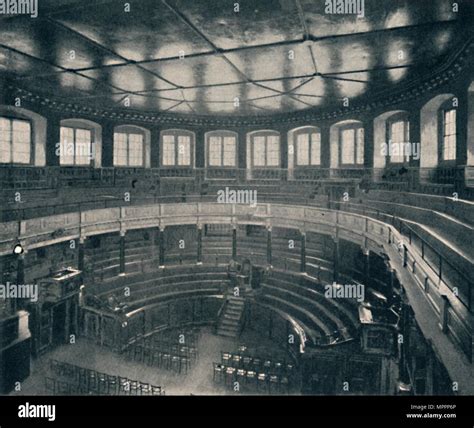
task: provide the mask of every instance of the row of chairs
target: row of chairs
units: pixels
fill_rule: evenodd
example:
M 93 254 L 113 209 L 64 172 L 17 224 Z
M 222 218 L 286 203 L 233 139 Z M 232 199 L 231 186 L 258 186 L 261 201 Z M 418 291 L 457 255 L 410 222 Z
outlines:
M 163 352 L 168 353 L 182 357 L 188 357 L 194 364 L 198 358 L 198 352 L 196 347 L 192 346 L 176 344 L 171 344 L 167 342 L 153 341 L 149 340 L 147 341 L 136 341 L 129 345 L 129 348 L 133 348 L 135 352 L 141 353 L 145 351 L 146 349 L 150 349 Z
M 192 328 L 186 329 L 178 328 L 169 329 L 158 331 L 151 335 L 146 336 L 144 339 L 152 339 L 161 342 L 166 342 L 172 344 L 178 344 L 192 346 L 197 346 L 198 341 L 201 333 L 199 328 Z
M 50 362 L 50 371 L 60 379 L 47 378 L 47 389 L 60 392 L 70 390 L 69 394 L 73 395 L 74 392 L 79 394 L 94 395 L 164 395 L 164 391 L 162 387 L 146 383 L 120 376 L 108 374 L 51 359 Z
M 283 361 L 276 361 L 271 359 L 256 357 L 242 353 L 234 353 L 221 351 L 221 362 L 223 365 L 233 367 L 238 369 L 242 368 L 242 369 L 261 372 L 268 374 L 292 376 L 294 372 L 294 365 Z
M 186 375 L 192 367 L 193 359 L 188 356 L 183 356 L 178 353 L 177 354 L 148 347 L 144 347 L 139 344 L 130 344 L 125 352 L 125 357 L 127 360 L 136 362 L 150 366 L 157 367 L 172 371 L 178 374 Z
M 290 389 L 290 378 L 285 375 L 272 374 L 228 366 L 223 364 L 213 362 L 213 382 L 222 384 L 234 391 L 244 392 L 251 391 L 259 391 L 269 393 L 289 393 Z

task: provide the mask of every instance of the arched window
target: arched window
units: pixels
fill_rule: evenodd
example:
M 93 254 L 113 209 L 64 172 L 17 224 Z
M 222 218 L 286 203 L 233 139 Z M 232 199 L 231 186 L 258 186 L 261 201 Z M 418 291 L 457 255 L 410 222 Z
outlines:
M 166 130 L 161 133 L 161 166 L 176 166 L 189 167 L 194 164 L 194 133 L 183 130 Z
M 296 159 L 296 167 L 301 166 L 319 166 L 321 163 L 321 134 L 318 128 L 314 127 L 306 127 L 294 132 L 294 141 L 295 145 L 294 150 L 296 154 L 295 161 Z
M 79 119 L 66 119 L 61 121 L 60 136 L 60 144 L 57 153 L 60 159 L 60 165 L 67 166 L 90 166 L 96 158 L 96 148 L 94 143 L 97 136 L 97 132 L 100 132 L 100 126 L 90 121 Z
M 387 158 L 387 163 L 404 163 L 409 161 L 411 153 L 410 142 L 410 123 L 406 113 L 400 113 L 393 116 L 387 120 L 388 149 L 386 154 Z
M 456 124 L 456 109 L 453 107 L 451 102 L 447 103 L 446 102 L 441 110 L 441 121 L 442 126 L 440 138 L 440 150 L 439 157 L 441 161 L 452 161 L 456 160 L 457 129 Z
M 0 163 L 7 163 L 30 164 L 31 160 L 32 133 L 32 129 L 30 121 L 21 119 L 5 117 L 0 117 Z
M 357 124 L 351 124 L 349 125 L 341 126 L 339 133 L 340 158 L 339 162 L 341 166 L 345 166 L 364 165 L 364 131 L 363 127 Z
M 254 167 L 280 167 L 280 136 L 278 132 L 274 131 L 258 131 L 250 134 L 252 165 Z
M 119 126 L 114 131 L 114 166 L 143 167 L 145 158 L 145 132 L 140 128 L 132 126 Z
M 237 135 L 235 132 L 227 131 L 212 131 L 207 133 L 206 134 L 206 149 L 207 157 L 206 159 L 208 167 L 235 167 L 237 163 Z

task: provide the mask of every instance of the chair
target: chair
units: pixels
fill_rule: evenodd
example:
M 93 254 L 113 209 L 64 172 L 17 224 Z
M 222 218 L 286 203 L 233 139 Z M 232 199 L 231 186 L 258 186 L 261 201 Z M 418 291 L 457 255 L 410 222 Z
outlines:
M 257 375 L 255 371 L 251 370 L 247 370 L 246 375 L 246 384 L 249 385 L 255 386 L 256 385 Z
M 261 360 L 258 358 L 253 358 L 252 365 L 253 370 L 258 371 L 260 368 L 261 364 Z
M 289 381 L 288 377 L 284 376 L 280 378 L 280 392 L 282 392 L 282 391 L 288 394 L 289 394 Z
M 222 382 L 224 374 L 225 368 L 225 366 L 219 363 L 215 363 L 214 361 L 213 366 L 213 381 L 216 381 L 216 379 L 220 382 Z
M 252 357 L 248 356 L 243 356 L 242 360 L 242 364 L 245 369 L 247 369 L 251 367 L 252 363 Z
M 268 389 L 270 393 L 271 393 L 273 389 L 276 393 L 279 389 L 279 386 L 280 380 L 279 376 L 272 374 L 274 375 L 270 375 L 268 379 Z
M 180 368 L 179 372 L 182 373 L 187 374 L 191 367 L 191 362 L 189 357 L 181 357 L 180 360 Z
M 233 354 L 232 357 L 232 365 L 237 368 L 239 368 L 241 365 L 242 358 L 241 355 L 237 354 Z
M 171 355 L 168 353 L 163 353 L 161 359 L 162 367 L 166 369 L 170 369 L 171 365 Z
M 162 388 L 160 386 L 156 386 L 152 385 L 151 388 L 151 395 L 156 396 L 161 396 L 162 394 Z
M 119 393 L 122 392 L 127 395 L 131 394 L 130 393 L 130 382 L 128 378 L 120 377 L 119 378 Z
M 114 395 L 118 394 L 118 377 L 116 376 L 111 375 L 107 375 L 108 393 L 109 394 Z
M 234 382 L 235 371 L 236 373 L 236 368 L 232 367 L 226 367 L 225 372 L 225 381 L 226 385 L 228 384 L 232 384 L 233 380 Z
M 150 395 L 151 393 L 151 387 L 148 383 L 144 383 L 140 382 L 139 385 L 140 396 L 141 395 Z
M 88 384 L 87 382 L 88 393 L 93 392 L 97 393 L 98 391 L 98 377 L 96 372 L 92 370 L 88 370 Z
M 237 369 L 236 375 L 236 379 L 239 384 L 239 386 L 242 385 L 244 385 L 246 379 L 246 375 L 247 371 L 241 368 L 239 369 Z
M 171 368 L 173 372 L 179 373 L 181 372 L 180 357 L 177 355 L 173 355 L 171 359 Z
M 265 360 L 263 364 L 263 368 L 264 372 L 269 373 L 271 369 L 272 365 L 272 364 L 271 360 Z
M 130 385 L 130 395 L 138 395 L 139 389 L 139 382 L 136 380 L 131 380 L 129 381 Z
M 268 375 L 265 373 L 262 372 L 257 374 L 257 389 L 261 390 L 260 389 L 262 386 L 265 387 L 267 386 Z
M 230 365 L 231 360 L 233 355 L 227 352 L 221 352 L 221 360 L 224 365 Z
M 47 393 L 51 395 L 55 395 L 56 393 L 56 380 L 52 378 L 48 377 L 45 377 L 45 388 Z
M 103 373 L 98 373 L 97 376 L 97 382 L 98 384 L 97 391 L 99 395 L 107 395 L 108 393 L 108 382 L 107 375 Z

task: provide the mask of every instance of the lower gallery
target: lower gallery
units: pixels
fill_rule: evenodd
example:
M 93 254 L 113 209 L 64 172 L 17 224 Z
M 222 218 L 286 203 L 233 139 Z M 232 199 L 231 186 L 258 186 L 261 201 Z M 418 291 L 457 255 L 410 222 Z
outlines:
M 27 14 L 12 3 L 0 17 L 0 394 L 17 396 L 74 395 L 318 395 L 451 396 L 474 395 L 473 346 L 474 105 L 472 3 L 435 0 L 429 3 L 397 1 L 326 2 L 321 0 L 183 1 L 100 2 L 45 0 Z

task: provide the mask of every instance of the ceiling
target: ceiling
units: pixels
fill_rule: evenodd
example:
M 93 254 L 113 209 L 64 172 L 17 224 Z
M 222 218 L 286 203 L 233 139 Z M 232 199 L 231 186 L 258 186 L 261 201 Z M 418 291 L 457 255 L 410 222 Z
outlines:
M 123 0 L 103 1 L 41 0 L 38 19 L 22 16 L 0 18 L 0 73 L 12 77 L 18 87 L 71 102 L 106 108 L 125 107 L 140 111 L 179 113 L 202 115 L 260 115 L 313 109 L 340 108 L 345 97 L 352 102 L 379 95 L 429 73 L 462 45 L 472 31 L 462 13 L 453 13 L 451 0 L 412 1 L 406 0 L 365 0 L 365 17 L 359 18 L 354 15 L 326 14 L 324 0 L 240 0 L 240 11 L 234 12 L 234 0 L 129 0 L 130 11 L 125 13 Z

